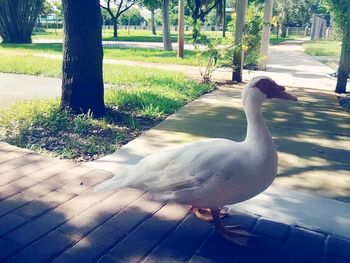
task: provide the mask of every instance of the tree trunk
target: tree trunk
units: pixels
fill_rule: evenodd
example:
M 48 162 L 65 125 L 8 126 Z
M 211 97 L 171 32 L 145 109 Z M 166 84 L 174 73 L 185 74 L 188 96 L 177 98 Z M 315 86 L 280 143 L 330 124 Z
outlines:
M 336 89 L 335 92 L 338 93 L 346 93 L 347 79 L 349 75 L 350 65 L 350 28 L 348 27 L 343 27 L 343 36 L 341 53 L 338 72 Z
M 286 38 L 286 33 L 287 33 L 285 24 L 282 24 L 281 27 L 281 35 L 280 33 L 281 38 Z
M 264 8 L 264 21 L 262 31 L 262 35 L 260 49 L 260 54 L 259 69 L 262 70 L 266 71 L 267 61 L 268 52 L 270 35 L 271 22 L 272 16 L 273 4 L 273 0 L 265 0 L 264 3 L 265 7 Z
M 149 11 L 151 11 L 151 21 L 152 35 L 156 35 L 155 19 L 155 10 L 153 9 Z
M 163 18 L 163 42 L 164 50 L 171 51 L 172 49 L 172 44 L 170 32 L 170 27 L 169 10 L 169 6 L 170 0 L 163 0 L 163 10 L 162 14 Z
M 243 34 L 245 23 L 246 10 L 247 8 L 248 0 L 237 0 L 236 13 L 236 21 L 235 38 L 234 42 L 236 47 L 234 51 L 233 60 L 233 66 L 232 81 L 242 82 L 243 66 L 243 47 L 242 49 L 243 43 Z
M 67 108 L 71 110 L 75 113 L 85 113 L 92 112 L 95 117 L 103 115 L 105 110 L 104 101 L 104 92 L 102 68 L 103 55 L 102 42 L 102 20 L 99 0 L 63 0 L 64 26 L 64 44 L 61 105 L 63 108 Z
M 179 0 L 178 9 L 178 47 L 177 56 L 181 58 L 184 58 L 184 0 Z
M 44 0 L 0 0 L 0 35 L 3 40 L 3 43 L 31 43 L 31 37 L 34 26 L 39 13 L 43 4 Z
M 113 37 L 116 38 L 118 37 L 118 21 L 117 17 L 113 17 L 112 19 L 113 25 Z
M 223 12 L 222 23 L 222 27 L 223 25 L 222 32 L 222 36 L 225 37 L 226 35 L 226 0 L 223 0 L 223 7 L 222 14 Z

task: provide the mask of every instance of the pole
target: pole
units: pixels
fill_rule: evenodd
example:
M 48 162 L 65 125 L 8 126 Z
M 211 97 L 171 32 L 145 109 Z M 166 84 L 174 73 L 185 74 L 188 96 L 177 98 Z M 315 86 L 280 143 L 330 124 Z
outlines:
M 179 0 L 178 9 L 178 48 L 177 57 L 184 58 L 184 0 Z
M 268 51 L 270 35 L 270 31 L 272 15 L 273 1 L 274 0 L 265 0 L 264 18 L 264 22 L 262 32 L 262 36 L 260 50 L 260 58 L 259 69 L 262 70 L 266 70 L 267 62 Z

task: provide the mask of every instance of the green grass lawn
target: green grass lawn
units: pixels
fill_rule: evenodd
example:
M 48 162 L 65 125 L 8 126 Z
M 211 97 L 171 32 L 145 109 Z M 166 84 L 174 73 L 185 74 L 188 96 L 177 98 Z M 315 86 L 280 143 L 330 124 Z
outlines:
M 335 56 L 339 57 L 340 55 L 341 45 L 341 41 L 329 40 L 318 40 L 316 41 L 309 41 L 305 42 L 303 46 L 305 51 L 308 55 L 315 56 Z
M 114 151 L 123 144 L 139 135 L 141 131 L 148 129 L 190 101 L 213 89 L 213 85 L 199 83 L 185 78 L 182 74 L 153 69 L 106 64 L 104 68 L 104 81 L 113 86 L 105 90 L 105 103 L 107 107 L 106 117 L 99 119 L 94 119 L 90 114 L 82 114 L 77 117 L 59 109 L 59 99 L 22 102 L 17 103 L 11 107 L 0 110 L 0 139 L 18 146 L 48 153 L 52 155 L 79 161 L 91 160 Z M 61 77 L 61 60 L 30 56 L 17 56 L 10 55 L 0 57 L 0 72 L 6 72 Z
M 286 41 L 295 39 L 295 38 L 299 36 L 295 36 L 291 35 L 284 37 L 286 38 L 281 38 L 279 35 L 278 39 L 276 34 L 271 34 L 270 39 L 270 43 L 271 45 L 275 45 Z M 299 37 L 301 37 L 300 35 Z
M 177 57 L 176 50 L 170 51 L 165 51 L 158 49 L 136 48 L 104 48 L 104 58 L 109 59 L 120 59 L 125 60 L 146 62 L 165 63 L 173 64 L 192 65 L 196 66 L 201 65 L 206 65 L 208 57 L 208 53 L 202 54 L 200 58 L 197 57 L 195 51 L 185 50 L 185 58 L 183 59 Z M 0 54 L 23 55 L 31 55 L 37 53 L 62 54 L 63 49 L 62 44 L 58 43 L 36 43 L 32 44 L 0 44 Z
M 334 69 L 335 70 L 337 70 L 339 65 L 339 60 L 341 49 L 341 41 L 331 40 L 320 40 L 314 41 L 316 40 L 312 41 L 308 41 L 304 43 L 303 47 L 306 54 L 313 56 L 322 63 Z

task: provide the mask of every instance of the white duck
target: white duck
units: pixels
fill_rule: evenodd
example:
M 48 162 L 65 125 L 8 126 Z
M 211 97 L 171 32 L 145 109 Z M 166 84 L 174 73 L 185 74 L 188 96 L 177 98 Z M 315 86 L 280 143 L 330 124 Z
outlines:
M 203 140 L 187 144 L 178 148 L 159 152 L 148 156 L 132 167 L 125 173 L 116 175 L 96 188 L 97 191 L 105 191 L 117 188 L 124 188 L 129 187 L 149 191 L 156 199 L 163 200 L 171 199 L 182 204 L 189 204 L 199 218 L 206 218 L 205 211 L 209 211 L 217 229 L 223 236 L 231 241 L 244 246 L 251 235 L 247 232 L 234 226 L 224 226 L 220 217 L 220 208 L 225 205 L 233 204 L 247 200 L 257 195 L 269 187 L 275 178 L 277 171 L 277 152 L 271 136 L 261 115 L 261 108 L 264 101 L 271 98 L 276 98 L 296 101 L 297 98 L 285 92 L 285 88 L 277 84 L 271 78 L 259 76 L 252 79 L 245 87 L 242 92 L 243 105 L 248 124 L 246 138 L 242 143 L 220 138 Z M 198 208 L 205 208 L 209 210 Z

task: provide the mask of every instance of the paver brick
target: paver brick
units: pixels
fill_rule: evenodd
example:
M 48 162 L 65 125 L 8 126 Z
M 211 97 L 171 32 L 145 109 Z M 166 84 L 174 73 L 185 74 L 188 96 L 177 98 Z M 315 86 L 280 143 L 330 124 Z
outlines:
M 25 176 L 28 176 L 33 173 L 37 173 L 41 170 L 50 166 L 54 163 L 58 162 L 61 160 L 56 160 L 53 162 L 48 162 L 46 158 L 42 157 L 43 158 L 39 159 L 32 163 L 29 163 L 23 166 L 17 168 L 13 170 L 10 170 L 6 172 L 1 174 L 0 179 L 0 186 L 5 185 L 12 182 L 17 180 Z
M 66 161 L 62 161 L 62 160 L 58 162 L 49 160 L 51 164 L 50 166 L 38 171 L 38 172 L 31 173 L 30 177 L 39 181 L 44 181 L 53 176 L 59 174 L 61 174 L 61 176 L 65 176 L 67 174 L 68 177 L 71 173 L 72 175 L 71 170 L 75 169 L 76 165 L 72 163 L 70 163 Z M 59 177 L 57 177 L 58 182 L 59 181 Z
M 75 171 L 77 167 L 75 166 L 68 166 L 73 169 L 63 170 L 62 171 L 62 165 L 58 167 L 55 165 L 47 169 L 45 169 L 35 176 L 34 177 L 40 180 L 40 182 L 24 190 L 23 189 L 23 193 L 30 195 L 36 198 L 39 198 L 48 193 L 59 188 L 65 189 L 69 191 L 70 189 L 69 187 L 65 188 L 65 185 L 75 183 L 80 190 L 70 191 L 73 194 L 81 193 L 89 188 L 93 185 L 99 182 L 103 181 L 104 177 L 101 173 L 95 171 L 91 171 L 87 174 L 81 175 Z M 64 164 L 63 168 L 68 168 Z M 84 179 L 86 178 L 94 178 L 92 179 Z
M 13 196 L 34 185 L 40 182 L 34 179 L 28 180 L 28 178 L 24 177 L 22 177 L 22 178 L 10 184 L 5 185 L 0 187 L 0 200 L 3 200 L 9 197 Z
M 19 193 L 4 200 L 0 201 L 0 216 L 2 216 L 10 212 L 11 211 L 23 206 L 28 203 L 32 201 L 34 198 L 30 196 L 24 195 L 26 194 Z
M 240 247 L 235 245 L 223 238 L 221 234 L 214 229 L 210 235 L 196 252 L 195 256 L 203 257 L 210 261 L 211 259 L 215 262 L 232 262 L 235 257 L 237 256 L 241 249 Z M 257 217 L 240 213 L 236 213 L 227 217 L 222 220 L 225 225 L 241 225 L 245 229 L 251 232 L 255 225 L 257 221 Z
M 228 226 L 229 225 L 239 225 L 243 228 L 247 230 L 252 230 L 255 225 L 256 225 L 258 218 L 258 217 L 254 215 L 250 215 L 236 212 L 236 213 L 229 215 L 231 216 L 225 217 L 222 219 L 223 223 Z
M 291 230 L 290 226 L 282 223 L 269 220 L 263 218 L 259 218 L 259 219 L 256 226 L 254 230 L 255 234 L 260 235 L 264 235 L 268 236 L 272 238 L 283 240 L 287 239 L 289 235 Z
M 143 262 L 156 262 L 160 260 L 168 262 L 185 262 L 194 254 L 195 250 L 199 247 L 209 234 L 211 232 L 212 228 L 211 224 L 206 222 L 201 221 L 190 214 L 183 223 L 176 228 L 155 250 L 153 250 L 151 254 L 147 256 Z
M 86 210 L 74 217 L 56 230 L 61 233 L 71 237 L 77 240 L 79 240 L 93 230 L 104 223 L 116 213 L 122 210 L 124 207 L 112 205 L 120 196 L 122 194 L 118 191 L 117 193 L 109 197 Z
M 330 236 L 328 239 L 328 242 L 326 250 L 327 254 L 327 255 L 332 256 L 338 257 L 348 261 L 350 261 L 350 240 L 346 240 L 346 239 L 334 236 Z
M 213 228 L 212 232 L 207 239 L 203 243 L 200 248 L 196 251 L 194 255 L 189 262 L 201 262 L 197 260 L 200 258 L 204 258 L 209 262 L 217 262 L 224 263 L 233 262 L 233 260 L 237 255 L 240 250 L 240 248 L 222 237 L 220 233 Z
M 325 263 L 350 263 L 350 261 L 348 261 L 335 257 L 326 256 L 326 258 L 324 262 Z
M 1 262 L 6 258 L 18 251 L 19 251 L 20 247 L 15 244 L 12 243 L 6 240 L 0 239 L 0 262 Z
M 97 203 L 100 202 L 105 199 L 109 196 L 113 194 L 114 193 L 109 192 L 99 193 L 95 193 L 88 191 L 87 191 L 71 199 L 59 206 L 54 210 L 56 210 L 60 213 L 64 214 L 67 219 L 71 218 L 79 214 L 83 211 L 87 209 Z
M 24 224 L 24 223 L 28 222 L 28 220 L 15 214 L 10 213 L 0 217 L 0 236 L 1 236 Z
M 38 199 L 35 200 L 13 211 L 13 213 L 29 219 L 32 219 L 54 208 L 68 200 L 74 197 L 74 195 L 67 193 L 60 189 L 58 189 L 47 194 Z
M 100 259 L 95 262 L 98 263 L 114 263 L 119 262 L 121 261 L 116 261 L 116 258 L 113 257 L 107 254 L 105 255 L 103 255 Z
M 284 241 L 274 239 L 267 236 L 257 236 L 250 239 L 249 244 L 247 248 L 240 248 L 240 252 L 234 262 L 241 263 L 253 263 L 257 262 L 266 263 L 277 263 L 281 261 L 280 255 L 284 245 Z
M 0 174 L 8 171 L 13 170 L 19 167 L 27 165 L 29 163 L 33 163 L 41 158 L 41 156 L 37 154 L 28 153 L 26 154 L 19 154 L 18 156 L 16 152 L 12 152 L 16 155 L 11 158 L 11 157 L 12 153 L 8 153 L 10 154 L 4 158 L 3 156 L 0 160 L 1 163 L 1 167 Z M 11 159 L 8 159 L 6 158 L 10 158 Z M 4 161 L 5 158 L 6 160 Z
M 212 259 L 204 257 L 197 255 L 195 255 L 187 262 L 192 263 L 219 263 L 222 261 L 216 261 Z M 226 261 L 224 262 L 228 262 L 230 261 Z
M 281 255 L 280 262 L 296 262 L 301 263 L 322 262 L 325 246 L 325 235 L 323 234 L 308 230 L 297 227 L 293 227 L 290 235 L 287 241 L 283 251 Z
M 134 262 L 139 260 L 145 256 L 160 242 L 182 222 L 187 213 L 187 210 L 185 206 L 177 205 L 173 203 L 169 203 L 163 207 L 152 217 L 146 221 L 132 232 L 108 253 L 110 255 L 116 258 L 116 260 L 120 260 L 126 262 Z
M 23 246 L 29 245 L 32 242 L 56 228 L 86 209 L 91 206 L 106 198 L 111 193 L 98 194 L 90 193 L 86 193 L 73 198 L 61 205 L 39 217 L 31 221 L 27 224 L 23 226 L 8 234 L 7 233 L 7 238 L 20 245 Z
M 11 257 L 5 262 L 10 263 L 15 263 L 19 262 L 24 263 L 28 262 L 29 263 L 35 262 L 36 263 L 48 262 L 51 259 L 60 254 L 61 250 L 62 251 L 75 241 L 67 236 L 63 235 L 56 231 L 52 231 L 47 235 L 22 250 L 18 253 Z
M 63 213 L 59 213 L 54 209 L 35 219 L 22 226 L 11 232 L 6 235 L 5 238 L 23 247 L 27 246 L 44 235 L 56 228 L 68 220 Z
M 0 164 L 2 168 L 4 166 L 5 168 L 5 163 L 9 162 L 9 161 L 18 159 L 27 157 L 28 155 L 28 153 L 26 152 L 16 151 L 13 151 L 9 152 L 5 155 L 1 156 Z M 7 166 L 6 165 L 6 169 L 1 169 L 0 172 L 0 174 L 5 172 L 11 169 L 7 169 L 9 167 Z
M 116 228 L 123 232 L 127 234 L 128 233 L 140 224 L 153 215 L 153 213 L 160 209 L 164 204 L 159 202 L 153 201 L 143 197 L 137 199 L 128 206 L 122 211 L 114 216 L 109 220 L 105 223 L 111 227 Z
M 82 170 L 80 172 L 84 174 L 74 173 L 69 173 L 70 177 L 71 180 L 67 183 L 62 185 L 61 188 L 65 190 L 75 194 L 79 194 L 84 191 L 108 179 L 110 177 L 106 177 L 106 175 L 99 172 L 95 170 L 87 172 Z
M 114 244 L 126 236 L 120 231 L 107 225 L 102 225 L 87 236 L 79 241 L 73 246 L 67 250 L 52 262 L 57 263 L 85 262 L 84 263 L 94 262 L 106 252 Z M 115 260 L 112 261 L 115 262 Z

